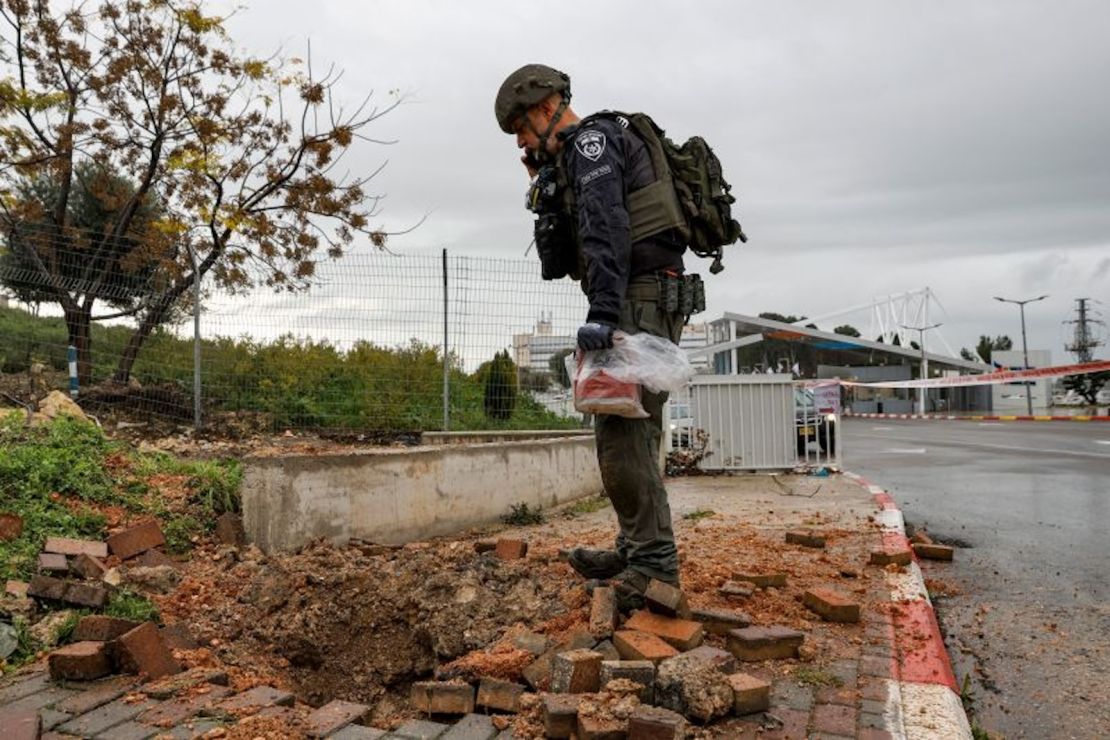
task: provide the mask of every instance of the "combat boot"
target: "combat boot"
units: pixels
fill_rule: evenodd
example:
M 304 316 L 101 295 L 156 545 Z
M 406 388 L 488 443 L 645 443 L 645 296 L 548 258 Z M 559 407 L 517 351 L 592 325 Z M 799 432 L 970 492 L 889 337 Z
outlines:
M 627 614 L 645 607 L 644 595 L 652 577 L 631 568 L 627 568 L 609 580 L 609 585 L 614 588 L 616 596 L 618 609 L 621 613 Z M 680 586 L 677 574 L 671 578 L 659 578 L 657 579 L 676 587 Z
M 567 560 L 573 569 L 585 578 L 602 580 L 611 578 L 622 572 L 628 566 L 626 561 L 616 550 L 597 550 L 582 548 L 574 548 L 568 553 Z

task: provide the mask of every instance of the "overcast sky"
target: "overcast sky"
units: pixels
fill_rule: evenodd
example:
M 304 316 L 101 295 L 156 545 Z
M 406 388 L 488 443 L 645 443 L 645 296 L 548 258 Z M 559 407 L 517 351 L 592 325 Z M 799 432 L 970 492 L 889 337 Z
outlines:
M 740 199 L 739 215 L 751 242 L 728 253 L 725 273 L 709 279 L 710 313 L 775 311 L 815 316 L 865 302 L 876 296 L 931 286 L 944 306 L 931 316 L 953 347 L 972 345 L 979 333 L 1008 333 L 1020 344 L 1019 311 L 990 297 L 1051 297 L 1028 308 L 1030 347 L 1051 349 L 1055 361 L 1064 361 L 1063 326 L 1079 296 L 1097 299 L 1110 311 L 1110 2 L 657 2 L 437 2 L 414 0 L 255 0 L 230 22 L 235 41 L 254 54 L 280 47 L 299 56 L 311 39 L 315 65 L 334 63 L 346 70 L 341 93 L 352 102 L 371 89 L 386 103 L 390 89 L 405 92 L 406 103 L 374 125 L 373 135 L 399 141 L 391 147 L 363 146 L 351 159 L 352 167 L 370 169 L 389 158 L 376 187 L 386 194 L 382 223 L 396 230 L 430 214 L 420 229 L 392 241 L 394 251 L 423 255 L 446 246 L 456 254 L 521 258 L 531 238 L 531 218 L 522 206 L 526 179 L 511 137 L 501 134 L 492 115 L 493 98 L 504 76 L 523 63 L 544 62 L 570 73 L 578 114 L 606 108 L 647 111 L 677 139 L 700 133 L 714 146 Z M 707 263 L 690 257 L 688 267 L 706 274 Z M 850 320 L 866 329 L 862 314 Z

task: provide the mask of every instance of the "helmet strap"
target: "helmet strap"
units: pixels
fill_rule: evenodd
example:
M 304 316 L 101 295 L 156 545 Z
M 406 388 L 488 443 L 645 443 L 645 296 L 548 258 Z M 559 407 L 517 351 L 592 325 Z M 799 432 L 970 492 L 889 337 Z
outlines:
M 539 151 L 537 157 L 538 160 L 542 161 L 546 160 L 549 155 L 547 149 L 547 143 L 568 106 L 569 102 L 569 97 L 564 94 L 550 121 L 545 131 L 541 134 L 536 130 L 529 119 L 527 123 L 539 140 Z

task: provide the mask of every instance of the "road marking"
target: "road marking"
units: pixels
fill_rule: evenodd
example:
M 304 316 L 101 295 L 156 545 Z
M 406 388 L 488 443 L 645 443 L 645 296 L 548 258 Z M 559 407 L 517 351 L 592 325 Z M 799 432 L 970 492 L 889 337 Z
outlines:
M 1097 444 L 1106 445 L 1110 445 L 1110 440 L 1095 440 L 1096 445 Z
M 1000 422 L 981 422 L 977 425 L 980 426 L 987 426 L 991 427 L 996 426 L 1000 426 L 1003 424 Z
M 1009 445 L 1003 445 L 966 441 L 957 442 L 935 441 L 934 444 L 938 446 L 964 448 L 978 448 L 995 449 L 1026 453 L 1055 454 L 1071 456 L 1087 457 L 1101 459 L 1110 459 L 1110 454 L 1078 451 L 1041 448 L 1033 448 Z M 920 440 L 911 438 L 899 437 L 892 437 L 885 435 L 880 438 L 886 441 L 893 440 L 915 442 Z M 862 433 L 862 437 L 869 436 Z
M 874 427 L 873 426 L 872 431 L 889 431 L 893 428 L 891 427 Z
M 926 448 L 891 448 L 882 451 L 883 453 L 892 454 L 926 454 Z

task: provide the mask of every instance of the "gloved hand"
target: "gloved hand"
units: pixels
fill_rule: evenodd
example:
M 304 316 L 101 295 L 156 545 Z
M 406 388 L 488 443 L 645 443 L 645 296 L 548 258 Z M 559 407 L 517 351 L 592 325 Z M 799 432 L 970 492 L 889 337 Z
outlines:
M 587 351 L 613 348 L 613 335 L 615 327 L 608 324 L 596 322 L 589 322 L 580 327 L 577 333 L 577 344 L 579 349 Z

